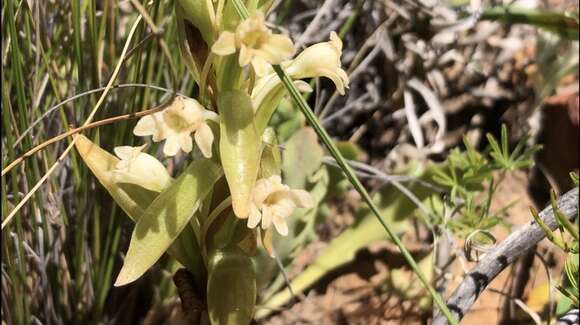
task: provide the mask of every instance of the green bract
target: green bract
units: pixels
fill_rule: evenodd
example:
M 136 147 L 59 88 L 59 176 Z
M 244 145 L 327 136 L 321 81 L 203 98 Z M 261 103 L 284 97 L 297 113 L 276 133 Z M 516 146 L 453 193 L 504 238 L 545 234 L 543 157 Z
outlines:
M 222 174 L 219 164 L 210 159 L 200 159 L 190 164 L 183 174 L 170 186 L 159 195 L 144 212 L 143 216 L 137 221 L 123 267 L 120 272 L 115 283 L 116 286 L 127 284 L 137 279 L 155 263 L 167 249 L 189 222 L 193 215 L 200 206 L 201 202 Z
M 76 149 L 83 160 L 99 181 L 128 216 L 135 222 L 139 220 L 149 206 L 159 194 L 132 184 L 120 184 L 113 181 L 114 177 L 110 172 L 117 164 L 119 160 L 82 135 L 77 135 Z M 190 259 L 189 249 L 181 244 L 195 242 L 195 238 L 189 229 L 181 234 L 178 239 L 167 251 L 183 265 L 187 266 L 190 271 L 195 272 L 198 270 L 194 259 Z
M 253 264 L 250 258 L 240 248 L 229 248 L 222 250 L 217 250 L 210 256 L 209 261 L 208 295 L 207 298 L 209 317 L 212 324 L 229 325 L 249 324 L 252 319 L 256 296 L 256 277 Z
M 234 212 L 239 218 L 247 218 L 249 213 L 249 207 L 251 196 L 251 191 L 256 181 L 259 169 L 261 146 L 261 138 L 256 129 L 254 122 L 254 114 L 250 97 L 247 93 L 238 90 L 222 92 L 218 97 L 218 105 L 221 117 L 220 124 L 221 136 L 219 145 L 222 164 L 232 197 L 232 204 Z
M 183 18 L 194 26 L 202 36 L 204 41 L 208 44 L 212 45 L 214 38 L 214 34 L 215 12 L 212 0 L 176 0 L 176 11 L 183 15 Z

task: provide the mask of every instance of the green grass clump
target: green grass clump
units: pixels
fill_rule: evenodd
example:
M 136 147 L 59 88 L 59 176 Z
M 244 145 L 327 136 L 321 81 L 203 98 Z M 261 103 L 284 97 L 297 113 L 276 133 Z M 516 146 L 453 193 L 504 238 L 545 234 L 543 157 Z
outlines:
M 137 312 L 143 318 L 151 304 L 160 303 L 172 290 L 167 277 L 127 289 L 111 290 L 113 273 L 118 271 L 122 261 L 120 253 L 129 241 L 122 227 L 126 222 L 122 214 L 73 151 L 15 216 L 12 222 L 2 229 L 2 320 L 9 324 L 31 324 L 35 319 L 45 323 L 85 323 L 92 320 L 129 320 Z M 90 91 L 106 86 L 117 64 L 131 28 L 139 14 L 132 2 L 100 1 L 24 1 L 6 0 L 2 6 L 2 153 L 2 163 L 4 167 L 32 148 L 56 135 L 83 124 L 103 91 Z M 114 85 L 138 84 L 112 88 L 93 120 L 144 110 L 162 102 L 170 89 L 192 95 L 194 87 L 179 59 L 179 52 L 174 41 L 173 1 L 156 1 L 143 7 L 151 21 L 159 28 L 158 35 L 154 35 L 148 25 L 140 22 Z M 2 177 L 2 214 L 5 218 L 42 177 L 70 142 L 70 138 L 51 145 L 29 158 Z M 103 133 L 101 145 L 109 149 L 121 143 L 127 145 L 135 122 L 130 120 L 84 131 L 88 137 L 98 140 Z M 143 301 L 120 298 L 139 290 L 150 290 L 154 284 L 161 292 Z M 66 99 L 86 92 L 86 96 L 80 96 L 44 116 L 53 107 Z M 161 38 L 169 45 L 169 51 L 164 51 L 160 45 Z M 167 91 L 138 85 L 158 85 Z

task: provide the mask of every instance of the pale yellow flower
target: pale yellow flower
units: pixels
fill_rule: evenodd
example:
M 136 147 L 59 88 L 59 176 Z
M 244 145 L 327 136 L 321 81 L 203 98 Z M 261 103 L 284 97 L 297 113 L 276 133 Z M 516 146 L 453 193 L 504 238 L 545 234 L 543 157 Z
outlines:
M 212 52 L 218 55 L 223 56 L 233 54 L 239 49 L 239 62 L 240 66 L 244 67 L 251 64 L 255 72 L 258 76 L 266 75 L 271 64 L 278 64 L 292 57 L 294 53 L 293 44 L 289 37 L 282 35 L 274 34 L 266 27 L 265 23 L 264 16 L 261 12 L 257 13 L 239 24 L 234 33 L 227 31 L 222 32 L 217 40 L 212 47 Z
M 298 190 L 290 189 L 288 186 L 281 183 L 281 177 L 278 175 L 274 175 L 268 178 L 258 180 L 252 192 L 252 201 L 250 205 L 250 212 L 247 227 L 254 228 L 261 222 L 262 229 L 268 229 L 272 223 L 279 234 L 286 236 L 288 233 L 288 228 L 286 220 L 294 211 L 297 208 L 310 208 L 314 206 L 313 200 L 309 193 L 303 190 Z
M 293 60 L 285 62 L 282 64 L 289 76 L 295 79 L 311 78 L 316 77 L 325 77 L 331 79 L 335 85 L 338 91 L 341 95 L 345 95 L 345 88 L 348 88 L 349 79 L 346 73 L 341 67 L 342 42 L 335 32 L 331 32 L 330 41 L 315 44 L 307 48 L 302 52 Z
M 349 78 L 345 71 L 341 68 L 342 42 L 336 33 L 332 32 L 330 36 L 330 41 L 315 44 L 307 48 L 294 59 L 280 63 L 288 75 L 293 79 L 298 79 L 320 77 L 325 77 L 331 79 L 335 85 L 337 90 L 341 95 L 345 95 L 345 89 L 348 88 Z M 262 77 L 257 80 L 251 95 L 254 106 L 257 110 L 263 103 L 267 103 L 272 94 L 277 93 L 282 86 L 280 79 L 274 71 L 269 71 L 269 74 Z
M 113 182 L 134 184 L 152 191 L 160 192 L 168 186 L 172 179 L 163 164 L 154 157 L 141 151 L 147 146 L 143 145 L 138 147 L 124 146 L 116 147 L 114 150 L 115 154 L 121 159 L 111 171 Z
M 195 141 L 205 158 L 210 158 L 212 155 L 212 147 L 214 136 L 207 122 L 209 120 L 217 121 L 218 117 L 216 113 L 206 109 L 194 99 L 177 97 L 173 103 L 167 108 L 160 112 L 145 116 L 139 120 L 133 132 L 136 136 L 147 136 L 151 135 L 154 142 L 166 141 L 163 150 L 164 154 L 168 156 L 174 156 L 181 150 L 187 153 L 191 152 L 193 144 L 192 142 L 191 133 L 194 133 Z

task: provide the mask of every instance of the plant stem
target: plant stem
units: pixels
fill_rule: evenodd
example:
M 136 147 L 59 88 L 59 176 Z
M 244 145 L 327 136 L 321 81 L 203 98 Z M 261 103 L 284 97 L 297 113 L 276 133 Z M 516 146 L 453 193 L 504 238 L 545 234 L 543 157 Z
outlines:
M 439 295 L 431 285 L 409 252 L 405 247 L 400 239 L 393 231 L 390 227 L 381 217 L 378 207 L 375 205 L 370 196 L 342 155 L 314 114 L 293 84 L 291 80 L 286 74 L 280 66 L 274 66 L 274 70 L 278 75 L 294 100 L 311 125 L 315 130 L 319 137 L 343 171 L 350 182 L 370 208 L 381 224 L 391 239 L 397 246 L 400 250 L 402 255 L 424 286 L 429 292 L 435 303 L 441 310 L 448 320 L 450 324 L 458 324 Z

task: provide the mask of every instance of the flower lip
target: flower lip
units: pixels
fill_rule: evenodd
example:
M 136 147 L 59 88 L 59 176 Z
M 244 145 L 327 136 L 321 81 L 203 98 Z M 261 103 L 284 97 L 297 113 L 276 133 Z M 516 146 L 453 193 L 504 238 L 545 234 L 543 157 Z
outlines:
M 204 156 L 209 159 L 212 155 L 212 146 L 214 138 L 213 133 L 207 123 L 207 120 L 218 121 L 218 115 L 214 112 L 207 110 L 195 100 L 190 98 L 177 97 L 171 105 L 163 111 L 142 117 L 138 122 L 133 132 L 136 136 L 147 136 L 151 135 L 154 142 L 166 141 L 164 146 L 163 151 L 166 156 L 175 156 L 180 150 L 187 153 L 191 152 L 193 145 L 191 133 L 194 133 L 195 141 Z

